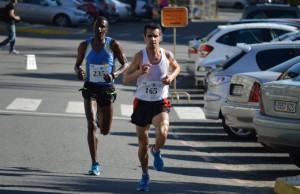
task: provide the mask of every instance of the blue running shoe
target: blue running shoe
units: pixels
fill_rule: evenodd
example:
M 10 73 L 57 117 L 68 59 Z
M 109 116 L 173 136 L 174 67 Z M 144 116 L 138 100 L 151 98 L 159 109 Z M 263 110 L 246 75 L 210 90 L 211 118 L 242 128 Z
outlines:
M 94 162 L 96 163 L 93 163 L 90 171 L 89 172 L 90 175 L 95 175 L 96 176 L 100 175 L 101 166 L 100 165 L 98 162 Z
M 148 184 L 149 186 L 149 181 L 150 177 L 149 179 L 149 174 L 143 174 L 139 185 L 137 188 L 138 191 L 149 191 Z
M 154 160 L 153 165 L 155 170 L 159 171 L 163 170 L 164 166 L 164 163 L 162 157 L 160 153 L 160 151 L 158 151 L 154 152 L 154 146 L 156 145 L 153 145 L 150 150 L 151 150 L 152 156 L 153 154 Z

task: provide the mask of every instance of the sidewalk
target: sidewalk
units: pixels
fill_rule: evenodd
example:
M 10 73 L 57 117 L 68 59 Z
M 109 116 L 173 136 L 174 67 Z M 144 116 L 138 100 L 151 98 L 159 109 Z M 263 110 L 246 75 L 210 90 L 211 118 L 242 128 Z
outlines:
M 20 24 L 16 24 L 16 31 L 18 32 L 33 33 L 37 34 L 54 35 L 61 35 L 78 34 L 82 34 L 87 33 L 87 30 L 85 29 L 77 28 L 75 27 L 71 28 L 53 26 L 49 25 L 32 24 L 22 23 L 18 23 Z M 6 31 L 6 28 L 5 23 L 1 22 L 0 23 L 0 32 L 2 31 Z

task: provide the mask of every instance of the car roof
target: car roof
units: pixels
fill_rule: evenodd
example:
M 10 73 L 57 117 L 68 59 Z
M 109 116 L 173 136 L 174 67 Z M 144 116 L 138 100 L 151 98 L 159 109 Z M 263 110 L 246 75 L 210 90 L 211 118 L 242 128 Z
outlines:
M 275 47 L 278 46 L 289 46 L 300 47 L 300 46 L 299 42 L 289 42 L 283 41 L 281 42 L 270 42 L 256 43 L 252 44 L 238 43 L 237 46 L 238 47 L 242 49 L 243 51 L 247 52 L 253 49 L 260 48 L 270 47 L 275 46 Z
M 245 27 L 250 28 L 280 28 L 284 27 L 286 28 L 293 29 L 297 30 L 297 27 L 284 24 L 276 23 L 266 22 L 262 22 L 260 23 L 243 23 L 235 24 L 223 25 L 219 25 L 218 28 L 222 29 L 226 29 L 231 30 L 245 28 Z

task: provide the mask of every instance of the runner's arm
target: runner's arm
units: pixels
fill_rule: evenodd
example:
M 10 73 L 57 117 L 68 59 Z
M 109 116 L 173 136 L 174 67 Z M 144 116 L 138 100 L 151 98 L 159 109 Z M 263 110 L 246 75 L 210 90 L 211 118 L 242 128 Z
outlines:
M 136 53 L 133 58 L 130 65 L 129 66 L 125 72 L 123 76 L 123 83 L 126 84 L 130 83 L 136 80 L 138 76 L 142 75 L 143 73 L 142 68 L 140 68 L 140 64 L 142 63 L 142 53 L 141 51 L 137 53 Z
M 87 42 L 85 41 L 84 41 L 80 43 L 77 50 L 77 57 L 76 62 L 74 68 L 74 70 L 77 75 L 79 80 L 83 80 L 84 78 L 84 72 L 81 67 L 84 59 L 84 57 L 86 50 L 87 46 Z
M 169 66 L 171 67 L 172 71 L 163 79 L 163 83 L 166 85 L 170 85 L 172 81 L 176 78 L 180 71 L 180 67 L 175 58 L 172 52 L 171 52 L 167 50 L 165 50 L 166 56 L 169 62 Z

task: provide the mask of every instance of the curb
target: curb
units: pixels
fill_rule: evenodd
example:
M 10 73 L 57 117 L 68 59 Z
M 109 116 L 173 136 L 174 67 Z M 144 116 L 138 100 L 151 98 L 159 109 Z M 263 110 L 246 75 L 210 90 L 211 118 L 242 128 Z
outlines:
M 20 26 L 22 27 L 16 27 L 16 31 L 19 32 L 32 33 L 39 34 L 56 35 L 63 35 L 78 34 L 82 34 L 87 33 L 87 31 L 86 29 L 74 30 L 56 29 L 46 29 L 48 28 L 44 26 L 40 28 L 24 27 Z M 6 27 L 4 26 L 0 26 L 0 31 L 6 31 Z M 40 27 L 39 25 L 38 27 Z
M 276 181 L 274 191 L 277 194 L 299 194 L 300 192 L 300 175 L 296 176 L 290 177 L 285 177 L 277 178 Z

